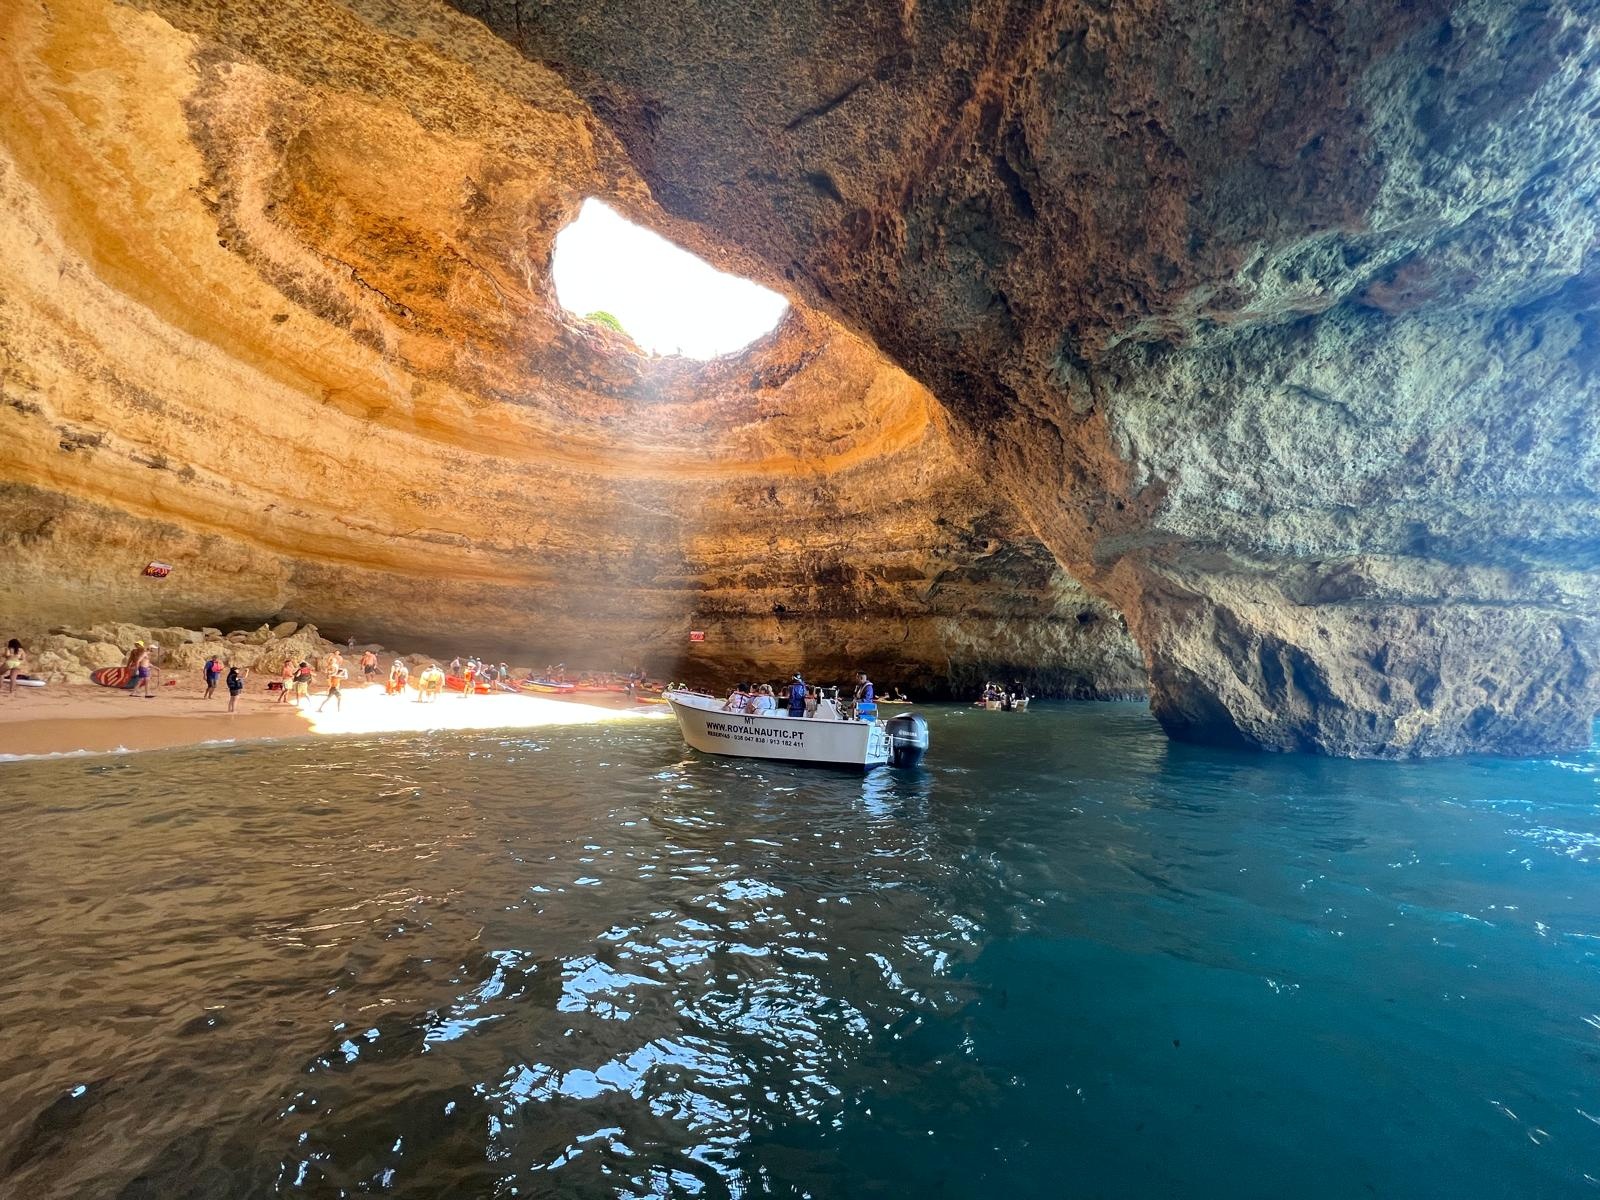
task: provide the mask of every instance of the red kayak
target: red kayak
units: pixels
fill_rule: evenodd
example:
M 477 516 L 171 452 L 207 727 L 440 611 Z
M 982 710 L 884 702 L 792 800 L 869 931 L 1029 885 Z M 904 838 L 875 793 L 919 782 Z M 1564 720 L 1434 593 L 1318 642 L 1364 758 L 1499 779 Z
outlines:
M 445 680 L 445 687 L 449 690 L 456 692 L 465 692 L 465 681 L 463 677 L 447 674 Z M 473 688 L 474 694 L 490 694 L 491 690 L 490 686 L 484 681 L 475 679 Z

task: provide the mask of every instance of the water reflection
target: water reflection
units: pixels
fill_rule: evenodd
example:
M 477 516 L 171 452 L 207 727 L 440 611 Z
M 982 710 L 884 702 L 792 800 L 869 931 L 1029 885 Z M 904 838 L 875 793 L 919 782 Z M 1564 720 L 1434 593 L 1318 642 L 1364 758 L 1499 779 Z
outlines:
M 483 1195 L 1052 1194 L 1251 1194 L 1291 1175 L 1306 1194 L 1519 1194 L 1580 1184 L 1600 1152 L 1592 1069 L 1597 923 L 1589 899 L 1600 831 L 1592 760 L 1402 766 L 1221 754 L 1165 744 L 1140 708 L 1113 705 L 934 716 L 935 753 L 919 771 L 845 775 L 685 755 L 671 729 L 586 729 L 512 738 L 448 735 L 13 767 L 2 804 L 11 969 L 0 981 L 1 1191 L 28 1196 L 335 1194 Z

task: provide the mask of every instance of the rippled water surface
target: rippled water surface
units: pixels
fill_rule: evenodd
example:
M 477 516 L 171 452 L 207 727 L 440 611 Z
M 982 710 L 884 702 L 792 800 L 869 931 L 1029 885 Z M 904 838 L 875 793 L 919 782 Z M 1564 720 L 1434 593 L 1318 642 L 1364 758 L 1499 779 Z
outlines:
M 1022 714 L 937 710 L 927 768 L 854 777 L 704 758 L 683 750 L 672 724 L 311 742 L 0 766 L 0 1194 L 10 1197 L 477 1196 L 1562 1196 L 1600 1193 L 1600 815 L 1596 760 L 1374 764 L 1229 754 L 1168 745 L 1138 705 L 1069 705 Z

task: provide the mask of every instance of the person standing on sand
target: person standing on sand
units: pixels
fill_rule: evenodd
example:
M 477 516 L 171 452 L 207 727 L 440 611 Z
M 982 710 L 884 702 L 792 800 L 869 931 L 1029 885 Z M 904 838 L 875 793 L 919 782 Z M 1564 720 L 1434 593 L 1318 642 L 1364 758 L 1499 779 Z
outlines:
M 129 696 L 139 696 L 141 687 L 145 698 L 153 698 L 150 689 L 151 670 L 149 649 L 141 643 L 137 643 L 137 652 L 133 657 L 134 684 Z
M 8 694 L 15 696 L 16 681 L 26 664 L 27 656 L 19 640 L 12 637 L 7 643 L 4 661 L 4 678 L 8 688 Z
M 444 673 L 436 663 L 430 663 L 428 667 L 424 669 L 419 678 L 419 691 L 418 702 L 434 702 L 440 693 L 444 682 Z
M 307 661 L 303 660 L 297 666 L 293 679 L 295 696 L 294 703 L 297 708 L 309 698 L 309 688 L 314 672 Z
M 388 694 L 403 694 L 407 685 L 409 673 L 408 667 L 402 659 L 397 658 L 392 664 L 389 677 Z
M 450 674 L 460 677 L 462 669 L 462 661 L 458 655 L 451 661 L 449 669 Z
M 244 681 L 250 672 L 248 668 L 242 670 L 230 663 L 227 672 L 226 684 L 229 695 L 228 712 L 233 714 L 238 698 L 244 687 Z
M 377 654 L 369 648 L 362 655 L 360 659 L 360 665 L 362 669 L 364 683 L 371 685 L 375 681 L 379 673 Z
M 205 687 L 203 699 L 208 700 L 212 698 L 216 686 L 223 669 L 222 664 L 218 656 L 214 654 L 206 660 L 204 667 L 204 677 Z
M 123 666 L 129 673 L 125 686 L 131 693 L 137 685 L 136 669 L 139 657 L 146 652 L 146 643 L 142 640 L 136 640 L 133 647 L 126 655 Z
M 280 671 L 280 692 L 277 703 L 281 704 L 289 702 L 294 690 L 294 661 L 287 657 L 283 662 Z
M 328 673 L 328 690 L 318 710 L 319 714 L 325 709 L 327 702 L 331 699 L 336 702 L 336 711 L 342 711 L 342 702 L 341 683 L 348 675 L 347 670 L 341 664 L 332 667 Z
M 475 687 L 477 668 L 476 660 L 469 659 L 464 667 L 462 697 L 468 697 L 473 694 Z

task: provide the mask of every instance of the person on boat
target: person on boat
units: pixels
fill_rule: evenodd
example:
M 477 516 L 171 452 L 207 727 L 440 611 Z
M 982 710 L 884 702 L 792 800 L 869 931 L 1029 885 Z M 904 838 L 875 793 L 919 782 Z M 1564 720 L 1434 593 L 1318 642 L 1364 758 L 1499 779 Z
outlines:
M 280 667 L 280 690 L 277 703 L 287 703 L 293 695 L 294 661 L 286 657 Z
M 244 681 L 250 672 L 248 668 L 242 669 L 229 663 L 226 684 L 229 695 L 228 712 L 234 713 L 238 698 L 244 687 Z
M 743 713 L 748 711 L 748 684 L 740 683 L 730 693 L 723 706 L 723 711 L 734 713 Z
M 858 672 L 856 687 L 854 692 L 855 710 L 855 718 L 864 721 L 876 720 L 877 710 L 873 685 L 865 672 Z
M 807 706 L 808 690 L 801 674 L 797 673 L 792 676 L 792 680 L 788 692 L 788 709 L 790 717 L 802 717 L 807 715 Z
M 204 690 L 203 699 L 208 700 L 213 697 L 214 690 L 221 676 L 223 668 L 219 657 L 213 653 L 206 661 L 203 668 Z
M 898 702 L 909 702 L 909 698 L 897 685 L 893 692 L 892 699 Z
M 777 709 L 777 704 L 774 690 L 770 684 L 762 684 L 752 698 L 750 711 L 755 715 L 767 715 L 772 713 Z
M 18 639 L 14 637 L 7 641 L 4 662 L 4 676 L 8 689 L 8 694 L 15 696 L 16 682 L 26 664 L 27 655 Z
M 378 657 L 372 649 L 368 648 L 363 653 L 359 661 L 363 674 L 364 683 L 369 684 L 374 683 L 379 673 Z
M 133 659 L 134 685 L 130 693 L 131 697 L 139 695 L 142 688 L 145 698 L 153 698 L 150 691 L 151 665 L 151 657 L 149 649 L 141 642 L 136 644 L 137 652 Z

